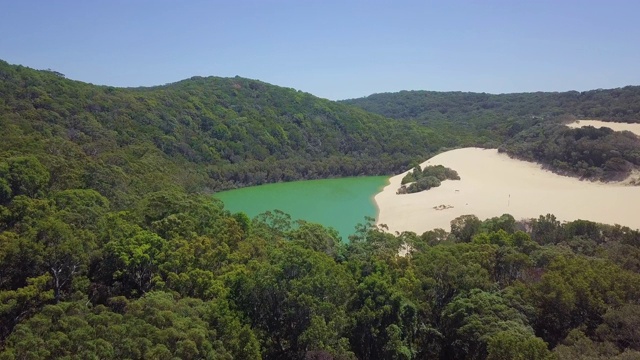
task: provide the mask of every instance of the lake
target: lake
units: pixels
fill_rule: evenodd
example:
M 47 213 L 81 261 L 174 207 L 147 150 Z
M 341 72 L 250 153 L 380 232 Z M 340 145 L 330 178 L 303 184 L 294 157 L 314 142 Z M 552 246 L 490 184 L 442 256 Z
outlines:
M 261 185 L 215 193 L 214 197 L 223 201 L 226 209 L 232 212 L 243 212 L 252 218 L 266 211 L 280 210 L 291 215 L 294 220 L 300 219 L 332 227 L 337 229 L 345 242 L 349 235 L 354 233 L 356 224 L 365 222 L 364 216 L 376 217 L 377 211 L 373 198 L 388 182 L 388 176 L 370 176 L 362 177 L 300 181 Z

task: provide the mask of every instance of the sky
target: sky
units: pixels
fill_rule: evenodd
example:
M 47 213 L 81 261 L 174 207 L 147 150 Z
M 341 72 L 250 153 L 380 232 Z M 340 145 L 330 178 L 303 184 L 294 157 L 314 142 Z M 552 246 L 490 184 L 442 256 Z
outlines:
M 230 0 L 226 1 L 158 0 L 0 0 L 0 60 L 33 68 L 56 70 L 69 78 L 95 84 L 128 87 L 162 85 L 195 76 L 241 76 L 299 90 L 333 100 L 362 97 L 375 93 L 409 90 L 464 91 L 495 93 L 584 90 L 640 85 L 640 1 L 540 0 L 413 1 L 343 0 Z

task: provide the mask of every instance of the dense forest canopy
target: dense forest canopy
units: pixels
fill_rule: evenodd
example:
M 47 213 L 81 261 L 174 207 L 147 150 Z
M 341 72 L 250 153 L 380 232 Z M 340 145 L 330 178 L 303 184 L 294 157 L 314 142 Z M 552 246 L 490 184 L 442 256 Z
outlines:
M 87 84 L 66 79 L 51 71 L 38 71 L 0 61 L 0 125 L 3 130 L 0 154 L 5 157 L 28 154 L 36 156 L 51 173 L 52 183 L 57 189 L 94 188 L 119 206 L 129 196 L 176 186 L 188 192 L 206 192 L 261 183 L 342 176 L 377 175 L 397 172 L 446 146 L 455 147 L 462 142 L 453 133 L 438 133 L 410 122 L 402 123 L 349 106 L 318 98 L 306 93 L 243 78 L 196 77 L 168 85 L 148 88 L 117 88 Z
M 554 127 L 523 114 L 508 120 L 500 117 L 445 119 L 433 126 L 371 114 L 353 106 L 323 100 L 304 93 L 247 79 L 197 78 L 154 88 L 120 89 L 70 81 L 54 71 L 38 71 L 0 61 L 0 359 L 428 359 L 628 359 L 640 357 L 640 231 L 581 220 L 561 224 L 553 215 L 523 221 L 506 214 L 482 221 L 471 214 L 452 220 L 450 228 L 419 233 L 390 234 L 367 218 L 345 244 L 334 230 L 274 211 L 249 219 L 245 214 L 226 211 L 223 204 L 203 194 L 216 189 L 271 181 L 390 172 L 403 168 L 444 147 L 497 144 L 523 136 L 523 153 L 538 151 L 527 147 L 537 128 L 547 138 Z M 612 136 L 612 146 L 629 136 L 589 129 L 559 134 L 558 141 L 591 141 Z M 629 163 L 635 154 L 631 150 L 618 156 Z M 410 249 L 407 256 L 398 256 L 400 248 Z
M 495 94 L 464 92 L 402 91 L 395 93 L 381 93 L 362 98 L 345 100 L 340 102 L 358 106 L 368 111 L 392 118 L 405 119 L 417 119 L 425 121 L 435 121 L 445 119 L 465 122 L 496 118 L 523 117 L 556 117 L 569 115 L 579 119 L 600 119 L 633 123 L 640 123 L 640 86 L 629 86 L 622 88 L 585 91 L 517 93 L 509 94 Z

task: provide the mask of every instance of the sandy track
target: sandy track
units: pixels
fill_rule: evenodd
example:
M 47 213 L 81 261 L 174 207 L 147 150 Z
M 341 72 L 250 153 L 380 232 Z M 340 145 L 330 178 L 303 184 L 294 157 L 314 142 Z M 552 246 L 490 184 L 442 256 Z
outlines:
M 464 148 L 442 153 L 424 162 L 421 166 L 442 164 L 459 172 L 460 181 L 445 180 L 440 187 L 414 194 L 395 195 L 405 173 L 392 177 L 389 184 L 373 198 L 379 209 L 377 224 L 387 224 L 390 231 L 413 231 L 419 234 L 437 228 L 450 229 L 450 221 L 460 215 L 473 214 L 483 219 L 509 213 L 517 219 L 537 217 L 552 212 L 561 222 L 582 219 L 611 224 L 620 224 L 636 229 L 640 228 L 640 187 L 626 186 L 619 183 L 595 183 L 558 175 L 542 169 L 538 164 L 512 159 L 504 154 L 499 154 L 496 149 Z M 442 210 L 433 209 L 441 205 L 453 207 Z

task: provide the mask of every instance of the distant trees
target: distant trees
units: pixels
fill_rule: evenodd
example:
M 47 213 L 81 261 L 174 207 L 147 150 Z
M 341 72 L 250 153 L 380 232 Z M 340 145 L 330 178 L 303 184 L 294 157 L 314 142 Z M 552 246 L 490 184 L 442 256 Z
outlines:
M 496 94 L 461 92 L 411 91 L 375 94 L 362 98 L 346 100 L 342 102 L 360 107 L 371 112 L 398 119 L 417 119 L 429 125 L 434 125 L 446 121 L 454 126 L 461 125 L 462 129 L 472 127 L 477 129 L 506 130 L 506 128 L 501 128 L 500 123 L 509 123 L 516 124 L 527 119 L 542 119 L 568 115 L 583 119 L 599 119 L 629 122 L 637 122 L 640 117 L 640 86 L 627 86 L 623 88 L 605 90 L 601 89 L 581 92 L 573 91 L 558 93 L 539 92 L 531 93 Z

